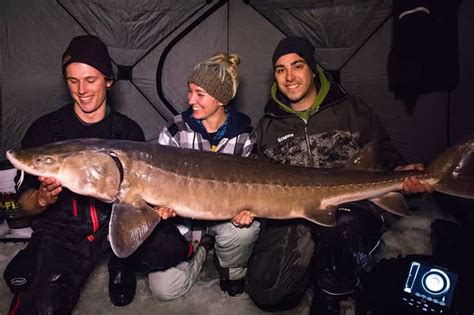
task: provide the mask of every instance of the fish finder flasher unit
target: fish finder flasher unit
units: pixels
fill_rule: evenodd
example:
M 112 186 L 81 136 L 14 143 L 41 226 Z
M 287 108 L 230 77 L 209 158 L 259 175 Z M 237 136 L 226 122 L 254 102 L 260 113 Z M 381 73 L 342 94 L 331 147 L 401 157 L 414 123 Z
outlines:
M 450 312 L 458 275 L 442 267 L 436 266 L 432 264 L 418 260 L 413 260 L 409 266 L 404 284 L 403 291 L 401 295 L 404 308 L 410 311 L 422 314 L 450 314 Z

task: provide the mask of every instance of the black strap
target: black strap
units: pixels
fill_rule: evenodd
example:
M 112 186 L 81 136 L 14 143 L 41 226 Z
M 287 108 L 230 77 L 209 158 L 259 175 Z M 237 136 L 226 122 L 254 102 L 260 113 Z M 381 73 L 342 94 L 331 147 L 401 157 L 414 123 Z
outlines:
M 51 126 L 53 142 L 57 142 L 60 141 L 65 140 L 65 136 L 63 123 L 62 118 L 61 120 L 55 112 L 53 115 L 50 115 L 50 126 Z
M 53 142 L 61 141 L 66 139 L 65 134 L 65 130 L 63 120 L 56 114 L 50 115 L 49 122 L 51 127 L 52 133 Z M 112 139 L 123 139 L 124 133 L 124 121 L 123 116 L 116 113 L 111 113 L 112 117 L 111 136 Z
M 124 128 L 124 121 L 123 116 L 120 115 L 116 113 L 112 113 L 112 133 L 111 135 L 112 139 L 121 139 L 123 138 Z

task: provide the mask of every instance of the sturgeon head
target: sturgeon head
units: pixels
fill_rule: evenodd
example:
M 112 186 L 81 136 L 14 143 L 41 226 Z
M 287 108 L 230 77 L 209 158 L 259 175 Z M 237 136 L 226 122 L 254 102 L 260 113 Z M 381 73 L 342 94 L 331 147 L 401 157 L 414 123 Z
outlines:
M 63 186 L 76 193 L 96 198 L 106 202 L 113 202 L 116 198 L 120 187 L 121 175 L 121 171 L 114 158 L 110 153 L 103 150 L 102 148 L 93 146 L 90 141 L 79 141 L 64 141 L 53 143 L 43 146 L 33 148 L 17 150 L 8 150 L 6 156 L 15 168 L 36 176 L 53 177 L 59 180 Z

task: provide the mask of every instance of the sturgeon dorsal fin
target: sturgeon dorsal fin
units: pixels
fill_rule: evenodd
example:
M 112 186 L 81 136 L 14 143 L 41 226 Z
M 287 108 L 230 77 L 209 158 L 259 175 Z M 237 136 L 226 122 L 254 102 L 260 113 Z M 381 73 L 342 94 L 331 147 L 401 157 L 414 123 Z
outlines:
M 408 207 L 404 198 L 402 194 L 398 192 L 390 192 L 380 197 L 370 199 L 373 203 L 391 213 L 402 216 L 406 216 L 410 215 Z
M 123 203 L 114 203 L 112 207 L 112 212 L 109 227 L 110 242 L 112 249 L 117 256 L 122 258 L 127 257 L 135 251 L 152 232 L 155 227 L 161 220 L 157 212 L 151 207 L 143 201 L 140 201 L 138 207 Z
M 335 226 L 336 224 L 336 219 L 335 214 L 336 216 L 337 207 L 329 207 L 325 209 L 317 209 L 305 210 L 304 214 L 304 218 L 314 223 L 325 226 L 330 227 Z

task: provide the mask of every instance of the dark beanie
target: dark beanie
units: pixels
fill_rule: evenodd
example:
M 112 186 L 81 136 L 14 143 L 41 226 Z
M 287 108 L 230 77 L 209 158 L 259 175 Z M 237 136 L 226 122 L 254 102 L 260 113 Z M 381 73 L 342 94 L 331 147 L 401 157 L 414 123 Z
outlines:
M 272 59 L 273 67 L 281 56 L 292 53 L 296 53 L 297 54 L 304 59 L 306 63 L 314 73 L 317 73 L 316 61 L 314 56 L 314 52 L 315 48 L 308 40 L 302 37 L 291 36 L 282 39 L 278 44 L 273 54 Z
M 88 64 L 88 65 L 93 67 L 99 71 L 108 79 L 113 79 L 114 76 L 112 68 L 110 55 L 106 46 L 98 37 L 91 35 L 81 35 L 73 38 L 63 55 L 62 60 L 62 68 L 64 73 L 67 66 L 72 63 L 76 62 Z

